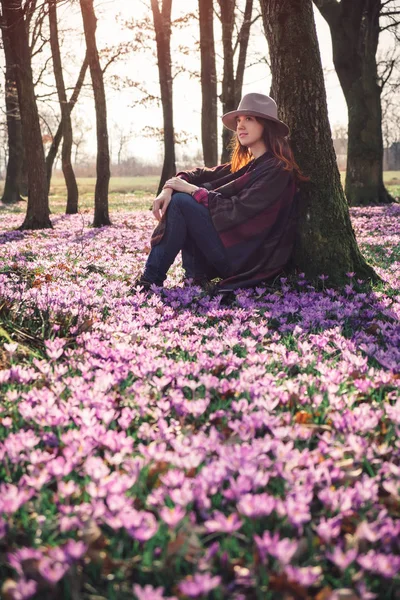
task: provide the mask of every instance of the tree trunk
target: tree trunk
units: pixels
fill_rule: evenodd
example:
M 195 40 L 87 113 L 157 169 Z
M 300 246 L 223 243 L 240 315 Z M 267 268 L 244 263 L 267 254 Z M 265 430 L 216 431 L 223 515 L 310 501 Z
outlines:
M 253 0 L 246 0 L 244 18 L 235 44 L 233 44 L 233 34 L 235 22 L 235 16 L 236 0 L 218 0 L 220 8 L 222 31 L 223 52 L 224 60 L 222 90 L 220 98 L 222 103 L 223 113 L 236 110 L 241 98 L 249 37 L 251 24 L 251 19 L 253 4 Z M 223 128 L 222 135 L 222 145 L 221 164 L 230 161 L 230 152 L 229 145 L 233 134 L 227 128 Z M 234 65 L 234 56 L 237 48 L 239 48 L 239 55 L 237 67 L 235 76 Z
M 339 3 L 328 0 L 313 0 L 329 25 L 332 39 L 334 65 L 348 106 L 348 152 L 345 190 L 349 204 L 355 206 L 390 202 L 394 200 L 383 186 L 383 150 L 381 96 L 382 88 L 378 82 L 376 55 L 379 38 L 379 18 L 382 0 L 343 0 Z
M 5 100 L 7 121 L 8 143 L 8 160 L 7 164 L 5 184 L 2 198 L 2 202 L 8 204 L 19 202 L 22 198 L 20 194 L 21 190 L 21 184 L 23 153 L 21 119 L 19 105 L 16 78 L 15 66 L 11 50 L 7 27 L 3 19 L 1 21 L 1 27 L 5 60 Z
M 201 62 L 202 113 L 201 118 L 203 154 L 205 166 L 210 167 L 215 166 L 218 161 L 218 133 L 217 110 L 217 82 L 215 52 L 213 25 L 213 0 L 199 0 L 200 47 Z
M 46 168 L 48 187 L 48 191 L 50 190 L 50 186 L 53 167 L 63 135 L 63 124 L 61 119 L 56 132 L 54 136 L 46 158 Z M 79 75 L 69 102 L 70 112 L 71 113 L 77 101 L 84 82 L 88 65 L 88 60 L 86 55 L 81 67 Z
M 170 45 L 171 31 L 171 10 L 172 0 L 162 0 L 162 8 L 160 13 L 159 0 L 151 0 L 153 19 L 156 38 L 157 57 L 163 114 L 164 140 L 164 159 L 161 177 L 158 189 L 159 194 L 166 180 L 175 175 L 176 171 L 175 148 L 175 139 L 173 120 L 173 89 L 172 66 Z
M 341 184 L 329 125 L 325 87 L 311 0 L 261 0 L 264 24 L 271 57 L 272 83 L 273 94 L 280 110 L 280 116 L 291 128 L 291 141 L 295 156 L 303 172 L 311 178 L 310 182 L 301 184 L 301 198 L 299 204 L 298 238 L 293 258 L 296 266 L 303 271 L 310 280 L 317 281 L 318 276 L 324 274 L 329 276 L 329 285 L 341 285 L 348 280 L 345 273 L 353 271 L 361 279 L 377 279 L 375 272 L 364 260 L 359 250 L 351 223 L 348 208 Z
M 50 41 L 53 64 L 53 67 L 61 113 L 62 131 L 63 144 L 62 145 L 62 168 L 67 189 L 67 199 L 66 214 L 74 214 L 78 213 L 78 202 L 79 194 L 75 176 L 71 161 L 71 153 L 73 140 L 71 118 L 71 109 L 68 102 L 65 87 L 63 75 L 58 33 L 57 14 L 57 0 L 48 0 L 48 10 L 50 34 Z
M 218 0 L 220 8 L 222 31 L 223 53 L 223 72 L 222 91 L 220 97 L 223 114 L 236 109 L 238 104 L 236 100 L 237 96 L 235 92 L 234 63 L 233 36 L 233 31 L 235 19 L 235 0 Z M 228 162 L 230 158 L 230 153 L 229 146 L 232 136 L 232 132 L 223 126 L 222 135 L 222 145 L 221 164 Z
M 98 53 L 95 34 L 97 21 L 94 10 L 93 4 L 93 0 L 80 0 L 88 58 L 91 75 L 94 96 L 96 115 L 97 147 L 96 180 L 95 197 L 94 226 L 99 227 L 111 224 L 109 217 L 108 204 L 108 194 L 110 175 L 110 164 L 109 143 L 107 125 L 107 118 L 106 101 L 103 76 Z
M 51 228 L 52 226 L 49 216 L 49 209 L 44 152 L 32 75 L 31 60 L 28 39 L 28 34 L 25 26 L 24 13 L 21 4 L 21 0 L 1 0 L 3 14 L 8 31 L 11 51 L 16 65 L 16 78 L 20 108 L 23 140 L 26 156 L 30 156 L 27 162 L 28 186 L 28 197 L 27 212 L 21 229 L 34 229 Z

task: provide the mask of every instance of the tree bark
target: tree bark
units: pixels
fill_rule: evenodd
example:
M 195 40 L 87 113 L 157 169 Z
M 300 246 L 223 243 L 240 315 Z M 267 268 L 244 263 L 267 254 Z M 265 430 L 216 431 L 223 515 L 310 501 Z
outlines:
M 359 278 L 376 280 L 377 276 L 371 267 L 366 263 L 359 250 L 351 223 L 348 208 L 341 184 L 329 125 L 325 87 L 311 0 L 261 0 L 264 25 L 270 52 L 272 76 L 272 92 L 280 110 L 280 118 L 288 124 L 291 130 L 291 142 L 297 162 L 304 173 L 310 177 L 310 182 L 301 184 L 298 233 L 293 259 L 295 264 L 310 280 L 317 281 L 318 276 L 324 274 L 329 276 L 329 285 L 343 285 L 348 279 L 345 273 L 354 271 Z
M 23 141 L 26 156 L 30 156 L 27 162 L 28 186 L 28 195 L 27 212 L 21 229 L 34 229 L 51 228 L 52 226 L 49 216 L 49 209 L 44 152 L 34 88 L 32 73 L 30 51 L 21 0 L 1 0 L 2 10 L 9 36 L 10 46 L 16 67 L 16 80 L 20 107 Z
M 233 34 L 235 19 L 235 0 L 218 0 L 220 8 L 222 31 L 223 55 L 223 72 L 222 91 L 220 97 L 223 114 L 235 110 L 238 104 L 237 99 L 237 94 L 235 88 L 234 65 Z M 232 135 L 231 131 L 223 126 L 222 135 L 222 143 L 221 164 L 228 162 L 230 157 L 229 145 Z
M 338 3 L 331 0 L 313 0 L 329 25 L 332 39 L 334 65 L 348 106 L 348 152 L 345 191 L 349 204 L 355 206 L 390 202 L 394 200 L 385 188 L 383 181 L 383 145 L 381 99 L 382 88 L 378 82 L 376 54 L 379 40 L 379 19 L 381 7 L 381 0 L 342 0 Z
M 73 140 L 71 117 L 71 108 L 67 99 L 63 74 L 58 32 L 57 13 L 57 0 L 48 0 L 48 9 L 50 36 L 50 41 L 53 64 L 53 67 L 61 113 L 62 131 L 62 168 L 67 189 L 67 199 L 66 214 L 74 214 L 78 213 L 78 201 L 79 195 L 78 188 L 71 160 L 71 156 Z
M 215 51 L 213 24 L 213 0 L 199 0 L 200 47 L 201 61 L 202 116 L 201 117 L 202 139 L 203 154 L 205 166 L 211 167 L 216 165 L 218 161 L 218 141 L 217 102 L 217 81 Z
M 171 31 L 171 12 L 172 0 L 162 0 L 162 8 L 160 12 L 159 0 L 151 0 L 154 27 L 156 36 L 157 56 L 163 116 L 164 140 L 164 159 L 161 177 L 158 189 L 159 194 L 166 180 L 175 175 L 176 171 L 175 146 L 175 139 L 173 119 L 173 89 L 172 66 L 170 45 Z
M 241 98 L 249 37 L 250 33 L 252 11 L 253 7 L 253 0 L 246 0 L 244 15 L 243 21 L 236 41 L 233 43 L 233 34 L 235 22 L 235 16 L 236 0 L 218 0 L 220 8 L 222 31 L 223 52 L 224 62 L 223 71 L 222 92 L 220 98 L 224 114 L 230 111 L 236 110 Z M 230 161 L 230 154 L 229 145 L 233 134 L 227 128 L 223 128 L 222 135 L 222 145 L 221 164 Z M 234 67 L 234 56 L 237 48 L 239 48 L 239 54 L 236 73 Z
M 17 203 L 22 200 L 21 193 L 21 182 L 23 155 L 22 132 L 15 67 L 9 40 L 8 30 L 3 19 L 1 19 L 1 27 L 5 60 L 5 99 L 7 123 L 8 141 L 8 158 L 5 183 L 3 194 L 1 201 L 7 204 Z
M 83 21 L 87 52 L 93 88 L 96 114 L 97 150 L 95 201 L 94 221 L 92 226 L 99 227 L 111 224 L 108 207 L 108 194 L 110 175 L 110 164 L 109 143 L 107 125 L 107 113 L 103 74 L 100 63 L 96 41 L 96 18 L 93 5 L 93 0 L 80 0 L 81 10 Z
M 49 192 L 53 167 L 63 135 L 63 128 L 62 117 L 54 136 L 46 158 L 46 168 L 48 187 Z M 81 90 L 83 86 L 88 66 L 88 60 L 86 55 L 81 67 L 79 75 L 69 102 L 70 112 L 71 113 L 78 99 Z

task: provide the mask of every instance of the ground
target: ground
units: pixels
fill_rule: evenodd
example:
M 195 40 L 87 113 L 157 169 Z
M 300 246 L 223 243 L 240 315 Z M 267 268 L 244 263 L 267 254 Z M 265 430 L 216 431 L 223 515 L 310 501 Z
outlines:
M 180 262 L 174 265 L 164 293 L 148 296 L 139 289 L 129 296 L 130 286 L 144 263 L 153 222 L 145 189 L 140 200 L 146 209 L 130 213 L 138 198 L 113 196 L 112 227 L 92 230 L 90 211 L 72 217 L 53 213 L 54 231 L 16 232 L 22 215 L 9 209 L 3 211 L 0 239 L 0 293 L 2 349 L 0 353 L 0 577 L 4 599 L 158 600 L 162 598 L 257 599 L 400 599 L 400 440 L 400 205 L 350 210 L 361 250 L 385 281 L 371 290 L 351 273 L 343 290 L 333 290 L 323 276 L 317 290 L 300 273 L 296 281 L 277 280 L 276 285 L 238 292 L 232 305 L 224 305 L 219 296 L 210 298 L 198 287 L 182 287 Z

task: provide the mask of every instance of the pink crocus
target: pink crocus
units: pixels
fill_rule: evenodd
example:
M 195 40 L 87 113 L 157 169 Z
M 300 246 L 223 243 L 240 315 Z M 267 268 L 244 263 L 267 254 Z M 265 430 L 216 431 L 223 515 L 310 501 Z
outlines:
M 301 585 L 307 587 L 315 584 L 319 582 L 321 578 L 322 574 L 322 569 L 320 566 L 308 567 L 297 567 L 289 565 L 285 565 L 285 571 L 288 579 Z
M 366 570 L 380 575 L 386 578 L 392 578 L 400 571 L 400 557 L 396 555 L 390 555 L 377 552 L 370 550 L 367 554 L 358 557 L 357 562 Z
M 48 557 L 43 557 L 39 562 L 38 569 L 43 578 L 47 580 L 48 582 L 53 584 L 58 582 L 64 576 L 67 571 L 69 567 L 68 563 L 64 562 L 65 563 L 58 562 Z
M 146 585 L 143 587 L 137 584 L 133 584 L 133 592 L 136 596 L 138 600 L 177 600 L 176 596 L 172 597 L 168 597 L 164 596 L 164 587 L 158 587 L 156 588 L 150 585 Z
M 87 545 L 82 541 L 78 541 L 71 539 L 64 545 L 64 550 L 70 559 L 77 560 L 81 558 L 85 553 L 87 549 Z
M 168 526 L 172 528 L 176 527 L 181 520 L 185 517 L 186 513 L 185 509 L 179 506 L 171 508 L 164 506 L 159 513 L 161 518 Z
M 182 593 L 191 598 L 196 598 L 200 596 L 208 594 L 212 590 L 219 586 L 221 582 L 221 576 L 213 576 L 209 573 L 197 573 L 192 576 L 190 576 L 183 581 L 179 584 L 179 588 Z
M 243 522 L 241 521 L 236 513 L 231 513 L 228 517 L 219 511 L 215 511 L 213 514 L 213 518 L 208 520 L 203 523 L 208 532 L 215 532 L 232 533 L 236 531 L 242 527 Z
M 17 582 L 9 580 L 3 585 L 2 591 L 6 597 L 11 599 L 9 600 L 26 600 L 30 598 L 35 595 L 37 588 L 37 582 L 33 580 L 28 580 L 22 577 Z
M 62 356 L 66 342 L 66 340 L 60 338 L 56 338 L 53 340 L 45 340 L 45 344 L 47 356 L 52 360 L 57 360 Z
M 354 562 L 357 556 L 358 552 L 356 548 L 348 550 L 346 553 L 340 547 L 336 546 L 333 552 L 327 552 L 326 556 L 330 560 L 338 567 L 343 571 L 347 569 L 350 564 Z
M 270 515 L 276 507 L 276 501 L 274 497 L 266 493 L 261 494 L 244 494 L 237 505 L 238 511 L 245 516 L 252 518 L 257 518 Z
M 129 533 L 136 539 L 142 542 L 147 541 L 153 537 L 157 532 L 158 528 L 158 524 L 154 515 L 149 512 L 143 511 L 136 514 L 139 520 L 137 524 L 133 525 L 128 528 Z

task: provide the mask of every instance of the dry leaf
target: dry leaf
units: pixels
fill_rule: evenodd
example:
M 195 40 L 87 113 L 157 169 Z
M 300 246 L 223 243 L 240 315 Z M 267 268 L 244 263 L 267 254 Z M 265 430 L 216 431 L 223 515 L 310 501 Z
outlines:
M 279 592 L 284 592 L 292 594 L 293 599 L 300 600 L 307 600 L 309 596 L 307 590 L 307 589 L 295 582 L 288 579 L 286 574 L 281 574 L 277 575 L 271 575 L 269 582 L 269 589 Z
M 309 413 L 305 411 L 300 411 L 295 414 L 295 423 L 300 424 L 304 424 L 311 423 L 313 419 L 312 415 Z
M 315 598 L 315 600 L 329 600 L 332 595 L 332 588 L 328 587 L 330 586 L 325 586 L 324 588 L 319 591 Z

